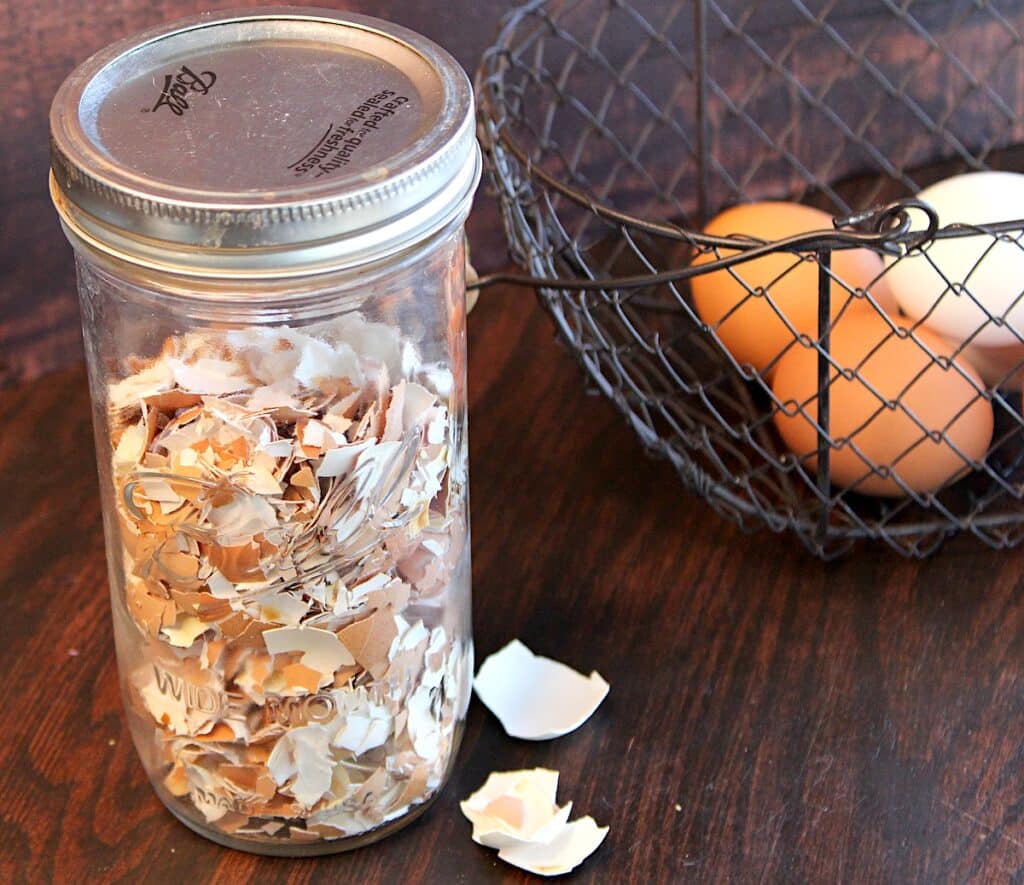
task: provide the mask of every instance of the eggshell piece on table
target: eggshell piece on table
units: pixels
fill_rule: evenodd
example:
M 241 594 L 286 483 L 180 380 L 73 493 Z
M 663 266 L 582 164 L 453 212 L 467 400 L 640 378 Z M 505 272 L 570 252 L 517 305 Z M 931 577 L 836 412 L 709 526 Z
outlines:
M 586 677 L 562 663 L 536 655 L 518 640 L 514 640 L 502 649 L 485 659 L 474 681 L 474 690 L 484 705 L 496 715 L 510 736 L 528 740 L 546 740 L 561 736 L 575 730 L 592 715 L 608 693 L 609 685 L 596 671 Z
M 559 807 L 555 800 L 559 772 L 539 769 L 505 772 L 492 772 L 483 786 L 460 804 L 461 811 L 473 823 L 473 839 L 480 844 L 499 849 L 498 857 L 508 863 L 540 876 L 555 876 L 571 872 L 598 848 L 607 834 L 609 827 L 599 827 L 590 815 L 568 822 L 572 803 Z
M 472 839 L 479 844 L 499 850 L 535 841 L 547 844 L 568 821 L 572 803 L 559 807 L 556 802 L 558 771 L 539 769 L 504 772 L 492 772 L 483 786 L 460 804 L 460 809 L 473 825 Z
M 892 467 L 907 486 L 921 493 L 937 490 L 969 470 L 968 460 L 982 460 L 994 433 L 992 404 L 978 393 L 985 388 L 976 371 L 962 358 L 956 359 L 966 378 L 953 365 L 943 369 L 914 339 L 898 337 L 883 318 L 871 310 L 855 309 L 838 319 L 830 335 L 830 356 L 850 377 L 831 370 L 829 437 L 836 443 L 847 441 L 830 452 L 830 478 L 836 485 L 874 496 L 897 497 L 906 494 L 894 477 L 871 473 L 872 468 Z M 797 345 L 782 358 L 773 381 L 773 393 L 783 405 L 773 418 L 787 447 L 814 471 L 818 441 L 815 426 L 818 414 L 817 387 L 818 349 Z M 937 356 L 950 358 L 955 350 L 945 339 L 919 328 L 914 336 Z M 930 433 L 943 433 L 941 442 L 929 437 L 917 421 Z
M 780 310 L 797 332 L 816 338 L 818 325 L 818 263 L 790 253 L 772 253 L 737 265 L 691 278 L 691 290 L 698 315 L 711 326 L 737 362 L 751 365 L 762 374 L 774 372 L 773 362 L 795 338 L 779 314 Z M 714 237 L 740 235 L 773 241 L 808 232 L 833 229 L 832 217 L 822 211 L 795 203 L 769 201 L 737 205 L 717 215 L 703 230 Z M 831 272 L 851 289 L 868 289 L 881 308 L 889 312 L 896 306 L 884 277 L 882 259 L 869 249 L 833 250 L 831 257 Z M 834 278 L 831 287 L 831 314 L 833 318 L 853 295 Z M 701 265 L 736 254 L 736 250 L 720 249 L 699 255 L 692 264 Z M 770 298 L 747 290 L 766 289 Z
M 885 278 L 904 313 L 947 338 L 986 347 L 1012 346 L 1021 342 L 1008 326 L 992 324 L 985 312 L 1004 321 L 1024 336 L 1024 255 L 1019 232 L 1012 232 L 999 242 L 989 233 L 935 240 L 922 252 L 915 250 L 898 259 L 886 255 L 888 270 Z M 981 172 L 955 176 L 922 190 L 917 197 L 932 207 L 938 215 L 940 228 L 955 223 L 977 225 L 1017 220 L 1024 216 L 1024 175 L 1008 172 Z M 921 210 L 910 210 L 914 229 L 924 229 L 927 220 Z M 970 294 L 958 290 L 962 285 Z
M 548 845 L 533 844 L 517 845 L 499 851 L 499 858 L 516 867 L 541 876 L 556 876 L 571 872 L 600 846 L 608 832 L 608 827 L 600 827 L 589 815 L 567 823 Z

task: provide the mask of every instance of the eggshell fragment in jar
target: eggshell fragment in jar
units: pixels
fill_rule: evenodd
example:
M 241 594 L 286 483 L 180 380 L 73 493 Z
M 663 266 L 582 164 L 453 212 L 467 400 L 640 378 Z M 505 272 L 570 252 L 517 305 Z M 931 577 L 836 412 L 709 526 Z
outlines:
M 993 434 L 993 409 L 980 392 L 985 387 L 974 369 L 962 358 L 944 368 L 924 348 L 938 357 L 951 358 L 955 349 L 946 341 L 924 329 L 915 330 L 913 338 L 899 337 L 885 320 L 873 311 L 857 308 L 837 320 L 830 335 L 830 356 L 843 375 L 834 368 L 830 371 L 830 417 L 828 435 L 834 443 L 830 453 L 830 478 L 834 484 L 874 496 L 897 497 L 907 493 L 888 468 L 908 487 L 917 492 L 935 491 L 970 470 L 970 463 L 984 458 Z M 780 362 L 771 389 L 781 404 L 773 419 L 788 448 L 812 471 L 816 468 L 818 400 L 817 379 L 818 349 L 799 345 L 787 352 Z
M 1018 332 L 1024 334 L 1024 245 L 1020 230 L 1013 230 L 997 237 L 987 233 L 938 239 L 899 258 L 886 256 L 887 278 L 894 295 L 904 313 L 945 337 L 987 347 L 1019 344 Z M 917 198 L 933 207 L 938 216 L 940 228 L 951 224 L 980 225 L 1019 220 L 1024 214 L 1024 175 L 1010 172 L 980 172 L 954 176 L 922 190 Z M 910 209 L 913 230 L 923 230 L 928 220 L 921 210 Z
M 819 263 L 792 253 L 779 252 L 691 278 L 691 289 L 696 309 L 702 320 L 710 325 L 734 358 L 769 376 L 774 373 L 776 358 L 796 339 L 787 322 L 799 333 L 817 337 Z M 819 230 L 833 230 L 832 218 L 822 211 L 791 202 L 761 202 L 735 206 L 719 214 L 703 230 L 713 236 L 745 236 L 770 241 Z M 884 277 L 882 258 L 868 249 L 834 250 L 831 256 L 831 313 L 834 318 L 852 296 L 849 289 L 868 289 L 882 310 L 891 311 L 895 305 Z M 701 265 L 736 254 L 736 250 L 721 249 L 700 254 L 692 264 Z
M 355 660 L 336 635 L 330 631 L 308 626 L 272 628 L 264 631 L 263 637 L 267 650 L 273 655 L 294 652 L 302 653 L 300 663 L 326 675 L 332 674 L 342 666 L 355 664 Z

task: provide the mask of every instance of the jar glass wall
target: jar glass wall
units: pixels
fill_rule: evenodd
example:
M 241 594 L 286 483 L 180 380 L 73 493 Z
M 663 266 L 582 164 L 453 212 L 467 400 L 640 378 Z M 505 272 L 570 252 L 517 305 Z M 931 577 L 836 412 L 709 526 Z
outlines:
M 330 275 L 247 283 L 166 275 L 115 262 L 76 241 L 83 322 L 93 401 L 119 671 L 131 732 L 147 772 L 162 800 L 186 825 L 224 844 L 267 853 L 308 854 L 339 850 L 375 840 L 418 814 L 444 784 L 457 747 L 471 689 L 470 574 L 465 377 L 464 259 L 461 217 L 424 242 L 384 262 Z

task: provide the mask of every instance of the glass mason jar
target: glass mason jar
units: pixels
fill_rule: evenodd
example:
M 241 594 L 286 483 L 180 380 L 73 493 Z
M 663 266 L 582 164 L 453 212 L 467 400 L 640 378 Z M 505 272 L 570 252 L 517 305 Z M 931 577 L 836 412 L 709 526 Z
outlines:
M 52 107 L 52 196 L 76 255 L 97 446 L 118 665 L 130 730 L 147 773 L 164 803 L 187 827 L 231 847 L 272 854 L 316 854 L 352 848 L 384 836 L 425 810 L 450 773 L 470 695 L 472 663 L 466 415 L 463 223 L 480 174 L 470 84 L 453 59 L 429 41 L 383 21 L 331 12 L 285 9 L 200 17 L 160 28 L 112 46 L 85 62 L 61 87 Z

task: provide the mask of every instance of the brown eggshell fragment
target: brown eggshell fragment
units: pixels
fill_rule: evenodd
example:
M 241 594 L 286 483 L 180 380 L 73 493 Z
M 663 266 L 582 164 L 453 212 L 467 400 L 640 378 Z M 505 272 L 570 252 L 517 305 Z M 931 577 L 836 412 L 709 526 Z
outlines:
M 290 686 L 303 689 L 312 694 L 318 690 L 321 677 L 320 672 L 300 663 L 293 663 L 285 666 L 282 671 L 286 681 Z
M 180 797 L 187 795 L 189 787 L 188 779 L 185 768 L 181 763 L 175 763 L 164 779 L 163 784 L 173 796 Z
M 235 582 L 262 580 L 265 576 L 260 569 L 260 549 L 258 544 L 250 543 L 237 546 L 230 546 L 210 545 L 207 553 L 210 563 L 230 581 Z

